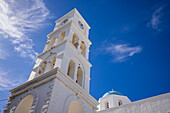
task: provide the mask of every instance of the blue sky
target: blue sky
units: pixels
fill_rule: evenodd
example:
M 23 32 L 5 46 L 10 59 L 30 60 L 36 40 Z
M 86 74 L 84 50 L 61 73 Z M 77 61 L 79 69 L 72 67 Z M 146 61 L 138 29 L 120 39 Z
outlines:
M 170 92 L 170 48 L 170 31 L 169 33 L 170 25 L 170 1 L 166 0 L 142 0 L 138 1 L 134 0 L 93 0 L 89 1 L 85 0 L 74 0 L 70 1 L 64 0 L 16 0 L 1 0 L 0 3 L 0 60 L 0 99 L 6 99 L 9 94 L 8 90 L 25 82 L 28 78 L 34 64 L 35 56 L 43 51 L 46 40 L 46 35 L 50 33 L 55 25 L 54 21 L 76 7 L 77 9 L 91 27 L 89 38 L 93 43 L 90 49 L 90 61 L 93 66 L 91 70 L 91 81 L 90 92 L 92 96 L 98 100 L 105 92 L 113 89 L 126 95 L 133 101 L 142 99 L 161 94 Z M 7 102 L 4 101 L 0 103 L 0 109 Z

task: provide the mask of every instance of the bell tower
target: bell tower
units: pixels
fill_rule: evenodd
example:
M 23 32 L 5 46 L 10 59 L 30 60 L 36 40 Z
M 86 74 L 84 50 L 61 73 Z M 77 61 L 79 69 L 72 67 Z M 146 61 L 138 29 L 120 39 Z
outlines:
M 90 40 L 88 38 L 89 31 L 90 27 L 89 26 L 77 10 L 74 9 L 59 19 L 55 22 L 56 24 L 53 31 L 47 35 L 48 38 L 46 44 L 42 53 L 37 56 L 37 60 L 34 66 L 29 78 L 27 82 L 11 90 L 10 89 L 11 96 L 9 97 L 9 101 L 4 109 L 4 113 L 93 113 L 96 111 L 98 103 L 89 93 L 90 79 L 90 67 L 92 66 L 88 60 L 89 56 L 89 48 L 91 44 Z
M 38 59 L 36 63 L 30 76 L 29 81 L 49 71 L 54 68 L 58 67 L 63 73 L 67 75 L 76 83 L 87 92 L 89 92 L 89 91 L 90 69 L 91 65 L 88 60 L 89 52 L 89 48 L 91 44 L 90 40 L 88 38 L 88 33 L 90 28 L 89 26 L 76 9 L 75 9 L 70 12 L 56 21 L 56 24 L 54 29 L 51 33 L 47 35 L 48 38 L 43 53 L 42 53 L 36 57 L 38 57 Z

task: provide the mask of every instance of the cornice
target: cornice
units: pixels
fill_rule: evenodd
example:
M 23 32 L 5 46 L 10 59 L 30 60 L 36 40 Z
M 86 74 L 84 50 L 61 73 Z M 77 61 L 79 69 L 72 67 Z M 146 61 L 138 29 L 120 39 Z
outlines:
M 74 93 L 81 98 L 86 102 L 92 106 L 96 109 L 98 108 L 95 106 L 99 104 L 97 100 L 95 99 L 80 86 L 72 80 L 71 79 L 68 75 L 65 75 L 58 67 L 48 72 L 38 76 L 38 77 L 26 82 L 26 83 L 23 84 L 11 90 L 10 89 L 10 93 L 13 95 L 9 97 L 11 99 L 30 90 L 42 85 L 54 79 L 58 79 L 61 82 Z M 87 101 L 87 99 L 89 100 L 91 101 Z M 61 73 L 59 74 L 56 73 Z M 76 88 L 76 92 L 75 90 Z M 69 84 L 71 85 L 68 85 Z
M 89 30 L 90 28 L 90 27 L 87 22 L 86 22 L 82 16 L 76 8 L 75 8 L 63 16 L 61 17 L 57 20 L 54 22 L 56 23 L 60 21 L 64 18 L 68 16 L 70 13 L 74 12 L 78 14 L 81 19 L 82 21 L 83 19 L 83 21 L 86 25 L 88 28 Z
M 68 15 L 76 10 L 75 7 L 74 9 L 67 13 L 63 16 L 56 20 L 55 23 L 59 22 L 60 21 L 64 18 L 68 16 Z
M 39 58 L 43 55 L 44 55 L 49 52 L 51 51 L 62 44 L 68 42 L 69 44 L 75 52 L 79 55 L 80 55 L 81 59 L 85 59 L 84 60 L 91 68 L 92 66 L 92 64 L 87 60 L 89 59 L 86 59 L 74 46 L 67 40 L 65 40 L 63 41 L 57 45 L 52 47 L 52 48 L 38 55 L 37 58 Z
M 86 63 L 91 67 L 92 67 L 92 64 L 88 61 L 89 60 L 85 58 L 74 46 L 71 42 L 67 41 L 74 51 L 79 55 L 80 55 L 81 59 L 83 59 L 85 62 Z
M 46 51 L 38 55 L 37 58 L 39 58 L 43 55 L 49 52 L 59 46 L 62 45 L 62 44 L 67 42 L 67 40 L 65 40 L 61 42 L 57 45 L 52 47 Z
M 14 97 L 25 92 L 26 91 L 27 91 L 31 88 L 29 87 L 30 85 L 32 89 L 33 87 L 34 88 L 45 83 L 52 80 L 53 79 L 57 77 L 53 74 L 57 73 L 58 68 L 59 67 L 55 68 L 52 70 L 46 73 L 42 74 L 35 78 L 29 81 L 28 81 L 25 83 L 11 90 L 10 91 L 11 95 L 12 94 L 14 95 L 10 96 L 10 98 Z M 33 86 L 31 85 L 34 84 Z
M 74 22 L 72 22 L 73 25 L 76 30 L 81 36 L 82 38 L 83 36 L 83 40 L 84 38 L 86 42 L 90 45 L 93 43 L 81 32 L 77 26 L 77 24 L 76 26 Z
M 82 33 L 72 20 L 62 26 L 53 31 L 46 36 L 49 38 L 55 33 L 59 31 L 65 27 L 66 26 L 70 24 L 71 25 L 72 24 L 76 30 L 81 36 L 81 38 L 82 36 L 84 40 L 90 45 L 93 43 Z
M 47 37 L 49 38 L 55 33 L 59 31 L 65 27 L 66 26 L 70 24 L 71 26 L 72 20 L 68 22 L 63 25 L 55 30 L 48 34 Z
M 64 76 L 57 77 L 57 79 L 58 79 L 66 86 L 73 91 L 76 95 L 80 96 L 80 98 L 81 98 L 92 106 L 94 107 L 95 106 L 95 109 L 97 109 L 97 107 L 95 105 L 97 105 L 99 104 L 97 100 L 88 93 L 80 86 L 72 80 L 71 79 L 68 75 L 66 75 L 59 69 L 58 68 L 58 72 Z M 74 92 L 76 91 L 72 88 L 67 84 L 66 85 L 67 82 L 72 84 L 77 90 L 78 88 L 78 92 Z M 92 102 L 95 104 L 93 105 L 86 101 L 85 97 L 86 97 Z M 65 80 L 62 81 L 63 78 Z M 68 82 L 63 81 L 66 80 Z

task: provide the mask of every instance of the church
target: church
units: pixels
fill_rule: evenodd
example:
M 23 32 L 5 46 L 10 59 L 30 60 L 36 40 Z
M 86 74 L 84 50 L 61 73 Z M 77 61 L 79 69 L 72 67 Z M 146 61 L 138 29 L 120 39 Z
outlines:
M 98 101 L 90 95 L 89 91 L 90 83 L 90 69 L 92 65 L 89 61 L 89 49 L 92 42 L 88 39 L 89 31 L 90 27 L 77 10 L 78 9 L 73 9 L 65 15 L 57 20 L 53 31 L 47 35 L 48 38 L 46 44 L 42 53 L 37 56 L 37 60 L 33 68 L 29 78 L 27 82 L 11 90 L 10 91 L 11 95 L 6 106 L 3 111 L 3 113 L 170 113 L 170 93 L 165 94 L 146 99 L 140 100 L 135 102 L 131 102 L 128 97 L 117 91 L 112 90 L 105 93 Z

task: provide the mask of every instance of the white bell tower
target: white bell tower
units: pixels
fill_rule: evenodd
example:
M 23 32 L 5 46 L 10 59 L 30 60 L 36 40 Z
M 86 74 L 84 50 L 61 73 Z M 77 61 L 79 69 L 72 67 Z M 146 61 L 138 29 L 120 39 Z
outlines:
M 47 35 L 48 39 L 44 49 L 43 53 L 42 53 L 36 57 L 38 57 L 38 59 L 36 63 L 30 76 L 29 80 L 31 80 L 49 71 L 54 68 L 58 67 L 62 72 L 70 77 L 73 81 L 77 83 L 87 92 L 89 92 L 89 91 L 90 69 L 91 65 L 88 60 L 89 52 L 89 48 L 91 44 L 90 40 L 88 38 L 88 33 L 90 28 L 89 26 L 76 9 L 75 9 L 70 12 L 56 21 L 56 24 L 54 29 L 51 33 Z
M 4 108 L 4 113 L 65 113 L 93 113 L 96 111 L 98 103 L 89 93 L 90 77 L 90 69 L 91 65 L 88 60 L 89 54 L 89 48 L 91 44 L 90 40 L 88 38 L 89 31 L 90 27 L 89 26 L 76 9 L 74 9 L 56 21 L 55 29 L 51 33 L 47 35 L 48 39 L 43 52 L 36 57 L 38 58 L 29 78 L 28 82 L 25 83 L 18 87 L 11 90 L 11 95 L 8 103 L 5 109 Z M 23 109 L 26 107 L 27 105 L 27 109 Z

